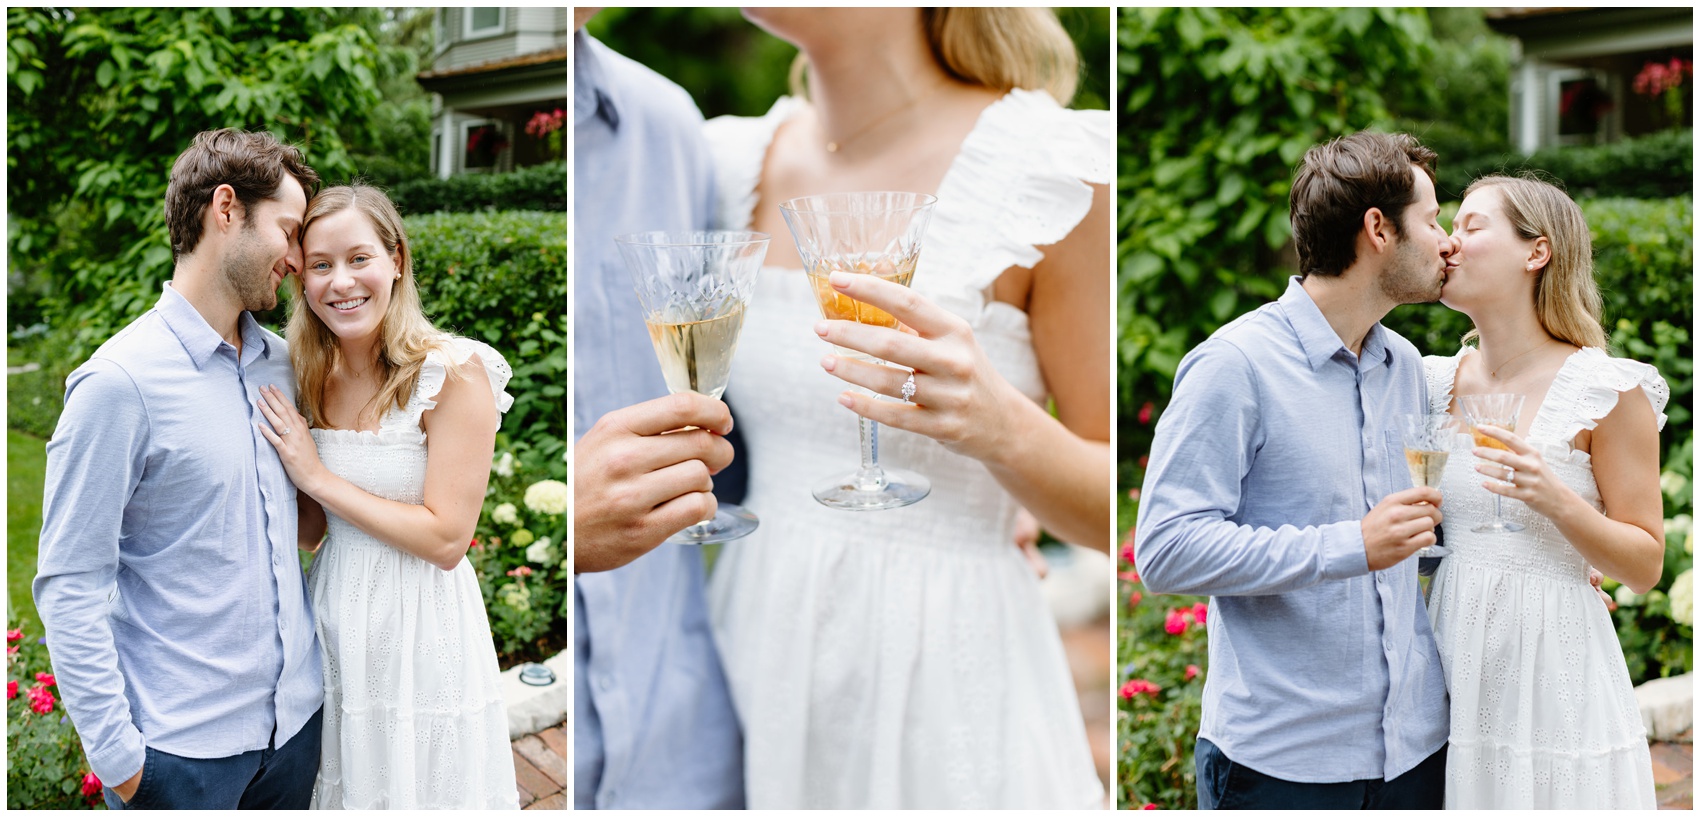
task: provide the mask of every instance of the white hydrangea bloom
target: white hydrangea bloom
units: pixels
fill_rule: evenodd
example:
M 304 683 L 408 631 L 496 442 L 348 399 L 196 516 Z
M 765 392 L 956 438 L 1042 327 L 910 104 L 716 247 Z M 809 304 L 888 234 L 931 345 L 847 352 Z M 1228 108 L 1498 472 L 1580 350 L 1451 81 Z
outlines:
M 1693 583 L 1692 568 L 1681 573 L 1674 581 L 1668 595 L 1671 611 L 1671 619 L 1685 625 L 1692 626 L 1693 622 Z
M 518 520 L 517 507 L 511 503 L 501 503 L 492 512 L 491 517 L 492 521 L 498 524 L 511 525 L 516 524 Z
M 542 537 L 526 548 L 526 557 L 528 561 L 543 566 L 552 565 L 555 557 L 550 537 Z
M 564 514 L 568 506 L 569 492 L 565 484 L 556 480 L 541 480 L 527 488 L 523 500 L 525 505 L 535 512 L 553 515 Z
M 503 452 L 499 458 L 497 458 L 492 467 L 492 472 L 503 477 L 512 477 L 514 474 L 514 458 L 511 452 Z

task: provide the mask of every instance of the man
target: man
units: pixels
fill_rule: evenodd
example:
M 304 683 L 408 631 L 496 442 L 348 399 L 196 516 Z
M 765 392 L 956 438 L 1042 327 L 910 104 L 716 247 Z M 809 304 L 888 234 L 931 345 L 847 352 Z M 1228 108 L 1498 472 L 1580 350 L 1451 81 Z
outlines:
M 271 384 L 293 397 L 294 381 L 285 344 L 247 313 L 275 307 L 278 284 L 301 266 L 300 232 L 308 193 L 319 181 L 297 151 L 269 134 L 226 129 L 201 133 L 172 166 L 165 206 L 176 268 L 156 306 L 107 342 L 68 378 L 64 412 L 49 444 L 38 571 L 33 589 L 63 699 L 110 808 L 307 808 L 318 765 L 323 694 L 321 659 L 297 552 L 296 492 L 274 450 L 257 429 L 260 388 Z
M 575 331 L 575 506 L 575 665 L 574 774 L 575 808 L 740 808 L 744 805 L 741 733 L 707 621 L 701 549 L 661 544 L 665 537 L 714 513 L 711 475 L 731 463 L 731 416 L 723 403 L 690 393 L 669 396 L 644 326 L 641 308 L 612 236 L 637 231 L 707 229 L 712 203 L 711 165 L 700 135 L 701 117 L 683 90 L 578 31 L 574 39 Z M 575 9 L 575 28 L 580 28 L 596 9 Z
M 1410 486 L 1398 429 L 1399 415 L 1428 411 L 1420 354 L 1410 343 L 1378 323 L 1395 305 L 1437 301 L 1455 246 L 1437 222 L 1432 153 L 1408 136 L 1364 132 L 1312 148 L 1303 159 L 1291 192 L 1292 225 L 1301 269 L 1281 298 L 1225 326 L 1188 355 L 1177 372 L 1172 403 L 1158 424 L 1140 510 L 1136 551 L 1141 580 L 1156 593 L 1210 594 L 1210 666 L 1195 757 L 1200 808 L 1441 808 L 1449 715 L 1441 664 L 1419 593 L 1414 551 L 1434 543 L 1442 496 L 1434 489 Z

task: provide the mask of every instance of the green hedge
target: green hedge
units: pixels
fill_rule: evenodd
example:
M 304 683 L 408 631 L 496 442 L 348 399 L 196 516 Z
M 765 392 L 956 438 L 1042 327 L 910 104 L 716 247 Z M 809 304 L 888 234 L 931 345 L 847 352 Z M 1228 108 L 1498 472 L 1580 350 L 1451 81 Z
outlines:
M 567 211 L 568 187 L 568 170 L 565 162 L 554 162 L 498 174 L 463 174 L 444 179 L 418 179 L 398 184 L 387 191 L 404 216 L 441 212 L 466 212 L 486 210 L 514 211 L 525 210 L 563 212 Z
M 1691 130 L 1669 130 L 1600 146 L 1547 148 L 1532 154 L 1493 154 L 1482 156 L 1443 156 L 1437 170 L 1437 185 L 1443 197 L 1459 195 L 1473 178 L 1495 172 L 1512 173 L 1535 170 L 1562 183 L 1573 197 L 1603 198 L 1612 197 L 1651 199 L 1689 195 L 1693 185 L 1693 135 Z

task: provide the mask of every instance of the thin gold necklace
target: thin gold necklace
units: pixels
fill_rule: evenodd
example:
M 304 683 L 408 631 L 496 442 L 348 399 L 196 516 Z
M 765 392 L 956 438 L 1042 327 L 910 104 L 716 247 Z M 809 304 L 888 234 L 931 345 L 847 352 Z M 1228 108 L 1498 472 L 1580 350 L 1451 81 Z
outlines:
M 1524 352 L 1503 362 L 1496 369 L 1490 369 L 1490 377 L 1498 381 L 1498 371 L 1503 369 L 1508 365 L 1516 360 L 1533 352 L 1547 345 L 1549 341 L 1542 341 Z
M 924 93 L 913 98 L 883 115 L 867 123 L 849 135 L 838 140 L 827 140 L 824 147 L 828 153 L 837 153 L 846 145 L 898 114 L 913 107 L 928 98 L 946 83 L 940 81 Z

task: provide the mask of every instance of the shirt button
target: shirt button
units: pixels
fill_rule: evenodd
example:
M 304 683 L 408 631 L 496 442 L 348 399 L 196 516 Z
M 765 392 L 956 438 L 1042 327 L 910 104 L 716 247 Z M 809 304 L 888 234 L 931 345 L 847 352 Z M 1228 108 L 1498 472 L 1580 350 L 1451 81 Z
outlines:
M 597 684 L 598 689 L 603 692 L 608 692 L 613 686 L 613 682 L 611 676 L 603 675 L 598 679 Z

